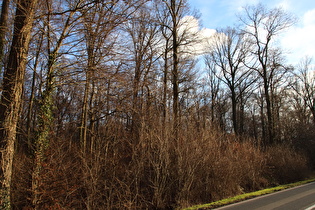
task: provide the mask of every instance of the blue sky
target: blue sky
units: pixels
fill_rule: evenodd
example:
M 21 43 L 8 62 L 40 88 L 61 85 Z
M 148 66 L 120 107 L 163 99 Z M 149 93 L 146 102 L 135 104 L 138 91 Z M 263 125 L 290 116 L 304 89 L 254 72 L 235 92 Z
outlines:
M 192 9 L 197 9 L 201 14 L 201 23 L 203 27 L 212 29 L 223 28 L 227 26 L 232 26 L 237 23 L 236 13 L 237 14 L 242 12 L 242 7 L 251 4 L 255 4 L 260 2 L 270 8 L 272 8 L 280 6 L 288 12 L 296 16 L 299 20 L 297 24 L 286 31 L 279 40 L 280 44 L 285 51 L 288 52 L 287 57 L 289 63 L 297 64 L 300 59 L 305 56 L 310 56 L 315 60 L 315 0 L 266 0 L 262 1 L 254 0 L 188 0 L 189 3 Z

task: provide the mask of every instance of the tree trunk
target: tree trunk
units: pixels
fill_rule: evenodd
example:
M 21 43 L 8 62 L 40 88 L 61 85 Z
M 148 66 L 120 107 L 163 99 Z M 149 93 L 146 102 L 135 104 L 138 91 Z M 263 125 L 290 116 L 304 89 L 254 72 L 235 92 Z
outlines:
M 162 133 L 163 141 L 166 137 L 166 128 L 167 110 L 167 86 L 168 68 L 168 44 L 169 40 L 170 39 L 166 38 L 166 45 L 164 53 L 164 62 L 163 79 L 163 103 L 163 110 L 162 127 Z
M 42 168 L 43 163 L 46 157 L 45 156 L 46 151 L 49 145 L 49 137 L 53 131 L 52 127 L 53 127 L 54 116 L 53 115 L 54 104 L 53 97 L 55 86 L 55 65 L 57 61 L 58 57 L 59 51 L 65 38 L 67 33 L 70 26 L 71 18 L 75 12 L 72 11 L 69 15 L 65 23 L 65 25 L 59 38 L 56 42 L 56 44 L 51 50 L 51 36 L 52 30 L 50 27 L 51 20 L 49 15 L 52 11 L 51 7 L 50 2 L 46 2 L 48 10 L 47 21 L 47 29 L 46 27 L 47 35 L 47 51 L 48 57 L 46 82 L 45 83 L 45 89 L 42 94 L 39 106 L 38 121 L 38 129 L 36 138 L 35 143 L 35 158 L 32 182 L 32 189 L 34 194 L 32 202 L 35 209 L 39 208 L 38 206 L 41 201 L 40 195 L 37 193 L 39 186 L 40 179 L 40 175 Z
M 33 119 L 31 118 L 33 118 L 32 114 L 34 103 L 35 95 L 36 77 L 36 70 L 39 62 L 39 58 L 42 47 L 43 41 L 43 34 L 40 38 L 39 43 L 39 47 L 37 50 L 35 58 L 35 62 L 33 68 L 33 72 L 31 90 L 31 95 L 30 95 L 28 111 L 27 116 L 27 126 L 26 128 L 27 132 L 27 136 L 28 152 L 31 152 L 33 140 L 32 142 L 33 135 L 32 137 L 32 124 L 31 126 Z
M 88 128 L 89 134 L 88 143 L 87 141 L 88 145 L 89 143 L 90 151 L 88 152 L 93 153 L 93 148 L 95 144 L 95 131 L 96 113 L 95 109 L 96 105 L 95 92 L 95 83 L 94 79 L 92 79 L 91 86 L 91 94 L 90 94 L 88 115 L 89 119 L 89 124 Z M 93 73 L 93 78 L 95 78 L 94 74 Z
M 94 96 L 93 91 L 94 93 L 94 88 L 95 86 L 93 80 L 95 75 L 94 74 L 95 63 L 94 58 L 93 49 L 88 47 L 88 61 L 86 73 L 86 79 L 84 95 L 83 102 L 82 112 L 81 116 L 80 133 L 80 141 L 82 145 L 83 153 L 87 152 L 88 144 L 88 126 L 89 110 L 91 110 L 93 106 Z
M 269 87 L 267 82 L 267 78 L 264 78 L 264 91 L 266 103 L 267 119 L 267 127 L 268 133 L 267 144 L 271 145 L 272 144 L 274 143 L 274 131 L 272 111 L 272 106 L 269 91 Z M 264 74 L 267 75 L 267 73 Z
M 313 122 L 315 126 L 315 95 L 312 101 L 313 102 L 312 105 L 314 106 L 311 107 L 311 111 L 313 118 L 312 117 L 313 121 Z
M 239 118 L 239 124 L 238 131 L 239 129 L 239 134 L 242 134 L 240 135 L 244 134 L 244 113 L 245 115 L 244 108 L 245 107 L 244 100 L 242 94 L 240 96 L 240 103 Z
M 84 153 L 86 152 L 87 142 L 87 127 L 88 109 L 88 97 L 90 90 L 90 74 L 89 70 L 87 70 L 86 75 L 86 80 L 84 94 L 82 111 L 81 115 L 80 130 L 80 141 L 82 145 L 82 148 Z
M 0 63 L 0 75 L 2 75 L 2 71 L 3 63 L 2 63 L 4 59 L 4 49 L 6 41 L 5 39 L 5 35 L 7 31 L 8 19 L 8 18 L 9 0 L 3 0 L 2 3 L 2 7 L 0 21 Z
M 177 1 L 173 0 L 171 2 L 171 9 L 173 26 L 172 30 L 173 48 L 172 47 L 173 53 L 173 64 L 172 75 L 173 95 L 173 116 L 174 120 L 173 127 L 174 137 L 177 142 L 178 140 L 179 120 L 179 92 L 178 75 L 179 77 L 178 66 L 179 62 L 178 57 L 178 50 L 179 46 L 178 41 L 178 26 L 177 13 L 176 2 Z
M 31 124 L 33 119 L 32 118 L 32 112 L 34 104 L 35 94 L 35 84 L 36 70 L 34 67 L 33 77 L 32 77 L 31 94 L 29 100 L 29 104 L 27 116 L 27 124 L 26 128 L 27 132 L 27 141 L 28 151 L 30 151 L 32 147 L 31 148 L 32 142 L 32 128 Z
M 1 185 L 1 209 L 11 209 L 11 196 L 10 198 L 11 190 L 12 166 L 14 154 L 14 147 L 16 140 L 16 131 L 20 110 L 22 98 L 21 98 L 23 91 L 24 77 L 26 65 L 26 61 L 31 32 L 34 13 L 37 0 L 19 0 L 17 3 L 14 26 L 14 30 L 12 43 L 9 55 L 8 65 L 4 72 L 3 85 L 0 108 L 0 128 L 1 150 L 1 169 L 0 173 Z
M 265 119 L 264 106 L 264 102 L 263 98 L 259 99 L 261 100 L 260 103 L 261 103 L 260 106 L 260 114 L 261 120 L 262 136 L 262 141 L 263 139 L 262 143 L 264 147 L 268 145 L 266 144 L 267 140 L 267 136 L 266 131 Z
M 141 58 L 135 57 L 136 61 L 133 84 L 133 89 L 132 116 L 132 128 L 131 126 L 133 139 L 135 145 L 139 142 L 140 138 L 141 122 L 141 104 L 140 100 L 141 100 L 139 95 L 141 75 Z
M 232 116 L 233 126 L 235 134 L 239 134 L 238 124 L 237 117 L 237 105 L 236 94 L 234 89 L 233 87 L 235 86 L 231 87 L 232 97 L 231 95 L 232 105 Z
M 38 134 L 35 141 L 35 157 L 33 174 L 32 181 L 33 200 L 32 201 L 35 210 L 37 209 L 41 199 L 38 193 L 39 184 L 40 180 L 40 171 L 41 173 L 43 163 L 45 159 L 45 152 L 49 144 L 49 134 L 50 136 L 52 131 L 53 115 L 53 99 L 52 95 L 54 87 L 53 67 L 55 60 L 55 56 L 49 55 L 48 68 L 46 83 L 44 92 L 42 94 L 39 111 L 38 118 Z

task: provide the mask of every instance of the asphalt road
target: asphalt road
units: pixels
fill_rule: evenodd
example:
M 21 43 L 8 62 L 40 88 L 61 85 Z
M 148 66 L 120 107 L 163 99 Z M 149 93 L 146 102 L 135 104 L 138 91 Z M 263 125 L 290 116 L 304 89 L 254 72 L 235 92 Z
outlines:
M 252 199 L 241 202 L 223 207 L 217 209 L 228 210 L 269 210 L 273 209 L 278 210 L 315 210 L 315 182 L 311 183 L 289 189 L 270 194 Z

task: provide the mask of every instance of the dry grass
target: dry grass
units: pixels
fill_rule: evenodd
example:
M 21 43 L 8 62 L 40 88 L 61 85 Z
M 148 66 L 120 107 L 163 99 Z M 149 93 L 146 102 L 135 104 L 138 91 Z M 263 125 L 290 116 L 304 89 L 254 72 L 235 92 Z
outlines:
M 266 156 L 268 170 L 266 171 L 266 175 L 271 182 L 271 184 L 277 185 L 278 184 L 283 184 L 301 180 L 308 174 L 310 173 L 310 169 L 308 165 L 308 161 L 305 155 L 294 150 L 291 146 L 285 145 L 275 145 L 271 147 L 269 147 L 266 151 L 267 158 Z
M 103 138 L 96 139 L 90 152 L 82 153 L 77 143 L 57 138 L 52 142 L 47 153 L 47 159 L 41 173 L 41 185 L 40 189 L 41 207 L 45 208 L 74 209 L 170 209 L 188 207 L 196 204 L 207 203 L 247 192 L 261 189 L 274 184 L 290 182 L 305 177 L 307 170 L 307 162 L 305 157 L 287 146 L 279 145 L 262 150 L 253 144 L 250 140 L 242 140 L 232 135 L 228 135 L 216 130 L 198 130 L 191 125 L 180 131 L 179 139 L 173 139 L 170 128 L 163 135 L 158 124 L 151 127 L 143 127 L 138 140 L 135 144 L 128 131 L 117 129 L 118 126 L 107 127 Z M 30 187 L 32 159 L 20 153 L 15 160 L 15 182 L 14 203 L 17 209 L 31 207 L 30 202 L 33 193 Z

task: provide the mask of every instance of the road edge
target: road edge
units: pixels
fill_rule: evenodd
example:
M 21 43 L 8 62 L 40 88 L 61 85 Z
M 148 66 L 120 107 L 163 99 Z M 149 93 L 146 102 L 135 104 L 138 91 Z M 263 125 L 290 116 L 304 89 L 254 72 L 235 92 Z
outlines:
M 248 193 L 242 194 L 232 197 L 217 201 L 206 204 L 202 204 L 193 206 L 191 207 L 185 208 L 182 210 L 196 210 L 211 209 L 216 208 L 235 203 L 246 200 L 265 195 L 280 191 L 291 188 L 303 185 L 308 183 L 315 182 L 315 177 L 311 179 L 305 180 L 293 183 L 282 185 L 281 185 L 274 187 L 261 190 Z

